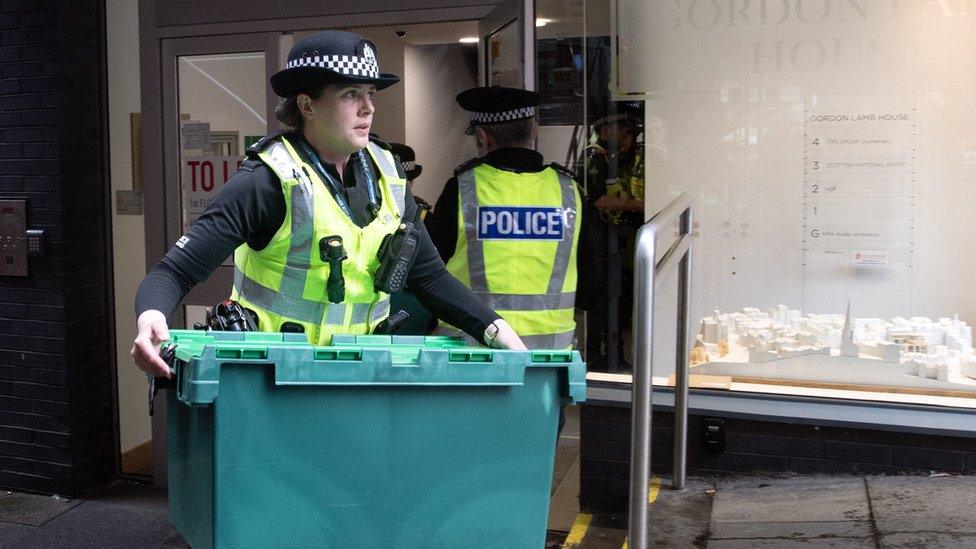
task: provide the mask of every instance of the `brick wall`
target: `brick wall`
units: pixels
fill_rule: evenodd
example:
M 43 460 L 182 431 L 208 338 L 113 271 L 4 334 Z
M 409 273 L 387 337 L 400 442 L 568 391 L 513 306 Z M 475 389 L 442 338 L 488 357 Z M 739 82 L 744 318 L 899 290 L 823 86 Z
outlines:
M 46 229 L 46 257 L 30 259 L 29 278 L 0 277 L 0 486 L 10 489 L 76 495 L 113 474 L 113 422 L 110 331 L 111 294 L 107 232 L 106 171 L 104 150 L 104 4 L 95 0 L 0 0 L 0 197 L 28 197 L 28 227 Z
M 976 474 L 976 439 L 933 436 L 870 430 L 731 419 L 725 419 L 725 451 L 720 454 L 704 453 L 702 416 L 691 415 L 689 419 L 688 474 L 739 473 L 786 473 L 865 474 L 950 472 Z M 629 487 L 630 431 L 630 408 L 584 404 L 581 409 L 581 505 L 584 509 L 615 512 L 626 512 Z M 657 411 L 652 418 L 652 467 L 656 473 L 670 474 L 673 446 L 673 413 Z

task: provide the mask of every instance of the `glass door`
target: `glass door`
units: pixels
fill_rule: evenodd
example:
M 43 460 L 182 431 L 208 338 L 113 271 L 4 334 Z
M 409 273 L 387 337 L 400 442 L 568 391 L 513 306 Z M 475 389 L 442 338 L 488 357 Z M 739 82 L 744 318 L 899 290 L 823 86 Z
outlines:
M 266 33 L 213 38 L 195 38 L 164 41 L 164 118 L 166 233 L 168 244 L 174 243 L 199 216 L 237 169 L 247 147 L 278 127 L 273 115 L 274 97 L 268 85 L 269 74 L 277 68 L 276 49 Z M 192 326 L 203 307 L 211 306 L 229 295 L 233 277 L 232 263 L 229 258 L 208 279 L 194 288 L 184 301 L 174 326 Z
M 273 115 L 275 100 L 268 83 L 269 75 L 277 69 L 278 33 L 260 33 L 222 36 L 167 39 L 162 41 L 162 123 L 164 170 L 160 196 L 155 198 L 165 211 L 156 227 L 151 227 L 147 238 L 163 238 L 167 250 L 203 212 L 207 205 L 236 171 L 246 149 L 252 143 L 278 127 Z M 191 327 L 194 321 L 201 319 L 205 308 L 227 298 L 233 282 L 233 264 L 228 260 L 189 293 L 171 319 L 171 328 Z M 153 469 L 155 484 L 164 485 L 166 474 L 165 399 L 157 397 L 153 422 Z
M 505 0 L 479 21 L 479 81 L 482 85 L 493 86 L 502 86 L 535 90 L 536 86 L 535 77 L 535 6 L 533 0 Z

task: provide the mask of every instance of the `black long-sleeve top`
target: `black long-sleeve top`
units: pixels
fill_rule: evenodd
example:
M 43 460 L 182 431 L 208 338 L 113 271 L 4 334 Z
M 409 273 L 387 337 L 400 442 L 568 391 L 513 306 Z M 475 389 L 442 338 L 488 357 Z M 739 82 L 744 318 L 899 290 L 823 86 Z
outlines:
M 425 221 L 433 243 L 445 263 L 455 254 L 458 232 L 458 218 L 459 190 L 457 177 L 453 177 L 448 180 L 432 212 Z M 534 150 L 522 148 L 502 148 L 491 151 L 481 158 L 481 162 L 497 168 L 519 173 L 533 173 L 542 171 L 547 167 L 541 154 Z M 592 269 L 588 267 L 595 254 L 587 219 L 583 212 L 578 212 L 578 219 L 581 219 L 580 234 L 577 251 L 577 286 L 582 289 L 600 283 L 591 273 Z M 590 305 L 589 300 L 591 292 L 577 292 L 575 307 L 586 310 Z
M 247 243 L 252 249 L 261 250 L 267 246 L 285 219 L 286 205 L 280 182 L 272 170 L 259 160 L 252 158 L 245 161 L 238 172 L 224 185 L 201 216 L 150 271 L 139 287 L 135 300 L 136 316 L 149 309 L 159 310 L 169 317 L 178 304 L 194 285 L 206 279 L 240 244 Z M 421 224 L 421 238 L 417 256 L 408 276 L 408 283 L 425 307 L 439 317 L 481 341 L 486 327 L 500 316 L 478 300 L 470 290 L 448 273 L 425 228 Z M 362 165 L 351 157 L 344 169 L 342 193 L 353 214 L 353 222 L 364 228 L 375 217 L 369 206 L 365 176 Z M 413 219 L 416 206 L 409 188 L 405 198 L 405 219 Z M 338 181 L 338 173 L 334 165 L 322 162 L 323 167 Z M 378 180 L 376 165 L 371 161 L 366 164 L 374 181 Z M 299 134 L 285 134 L 284 137 L 295 143 L 304 138 Z M 301 147 L 295 147 L 304 158 Z

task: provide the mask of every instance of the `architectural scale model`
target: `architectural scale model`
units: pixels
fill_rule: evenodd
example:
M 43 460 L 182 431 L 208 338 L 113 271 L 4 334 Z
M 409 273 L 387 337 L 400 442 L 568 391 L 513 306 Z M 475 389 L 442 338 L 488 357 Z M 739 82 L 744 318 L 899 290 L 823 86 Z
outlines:
M 976 385 L 976 356 L 972 347 L 972 328 L 957 316 L 935 320 L 923 317 L 883 319 L 879 318 L 851 318 L 849 303 L 846 314 L 811 314 L 804 316 L 800 311 L 781 305 L 764 310 L 748 307 L 733 313 L 721 313 L 718 309 L 701 320 L 695 348 L 692 353 L 692 363 L 769 363 L 786 360 L 792 367 L 801 366 L 815 376 L 818 368 L 834 368 L 841 359 L 846 368 L 862 364 L 874 367 L 883 364 L 891 368 L 888 372 L 951 383 Z

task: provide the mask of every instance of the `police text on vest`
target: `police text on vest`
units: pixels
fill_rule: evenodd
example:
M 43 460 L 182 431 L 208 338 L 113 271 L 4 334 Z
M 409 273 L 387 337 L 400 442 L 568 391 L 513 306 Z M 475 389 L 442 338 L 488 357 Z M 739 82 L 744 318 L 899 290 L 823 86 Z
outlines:
M 494 240 L 498 239 L 521 240 L 562 240 L 564 236 L 564 218 L 562 208 L 555 207 L 482 206 L 478 208 L 478 215 L 477 220 L 479 240 Z

